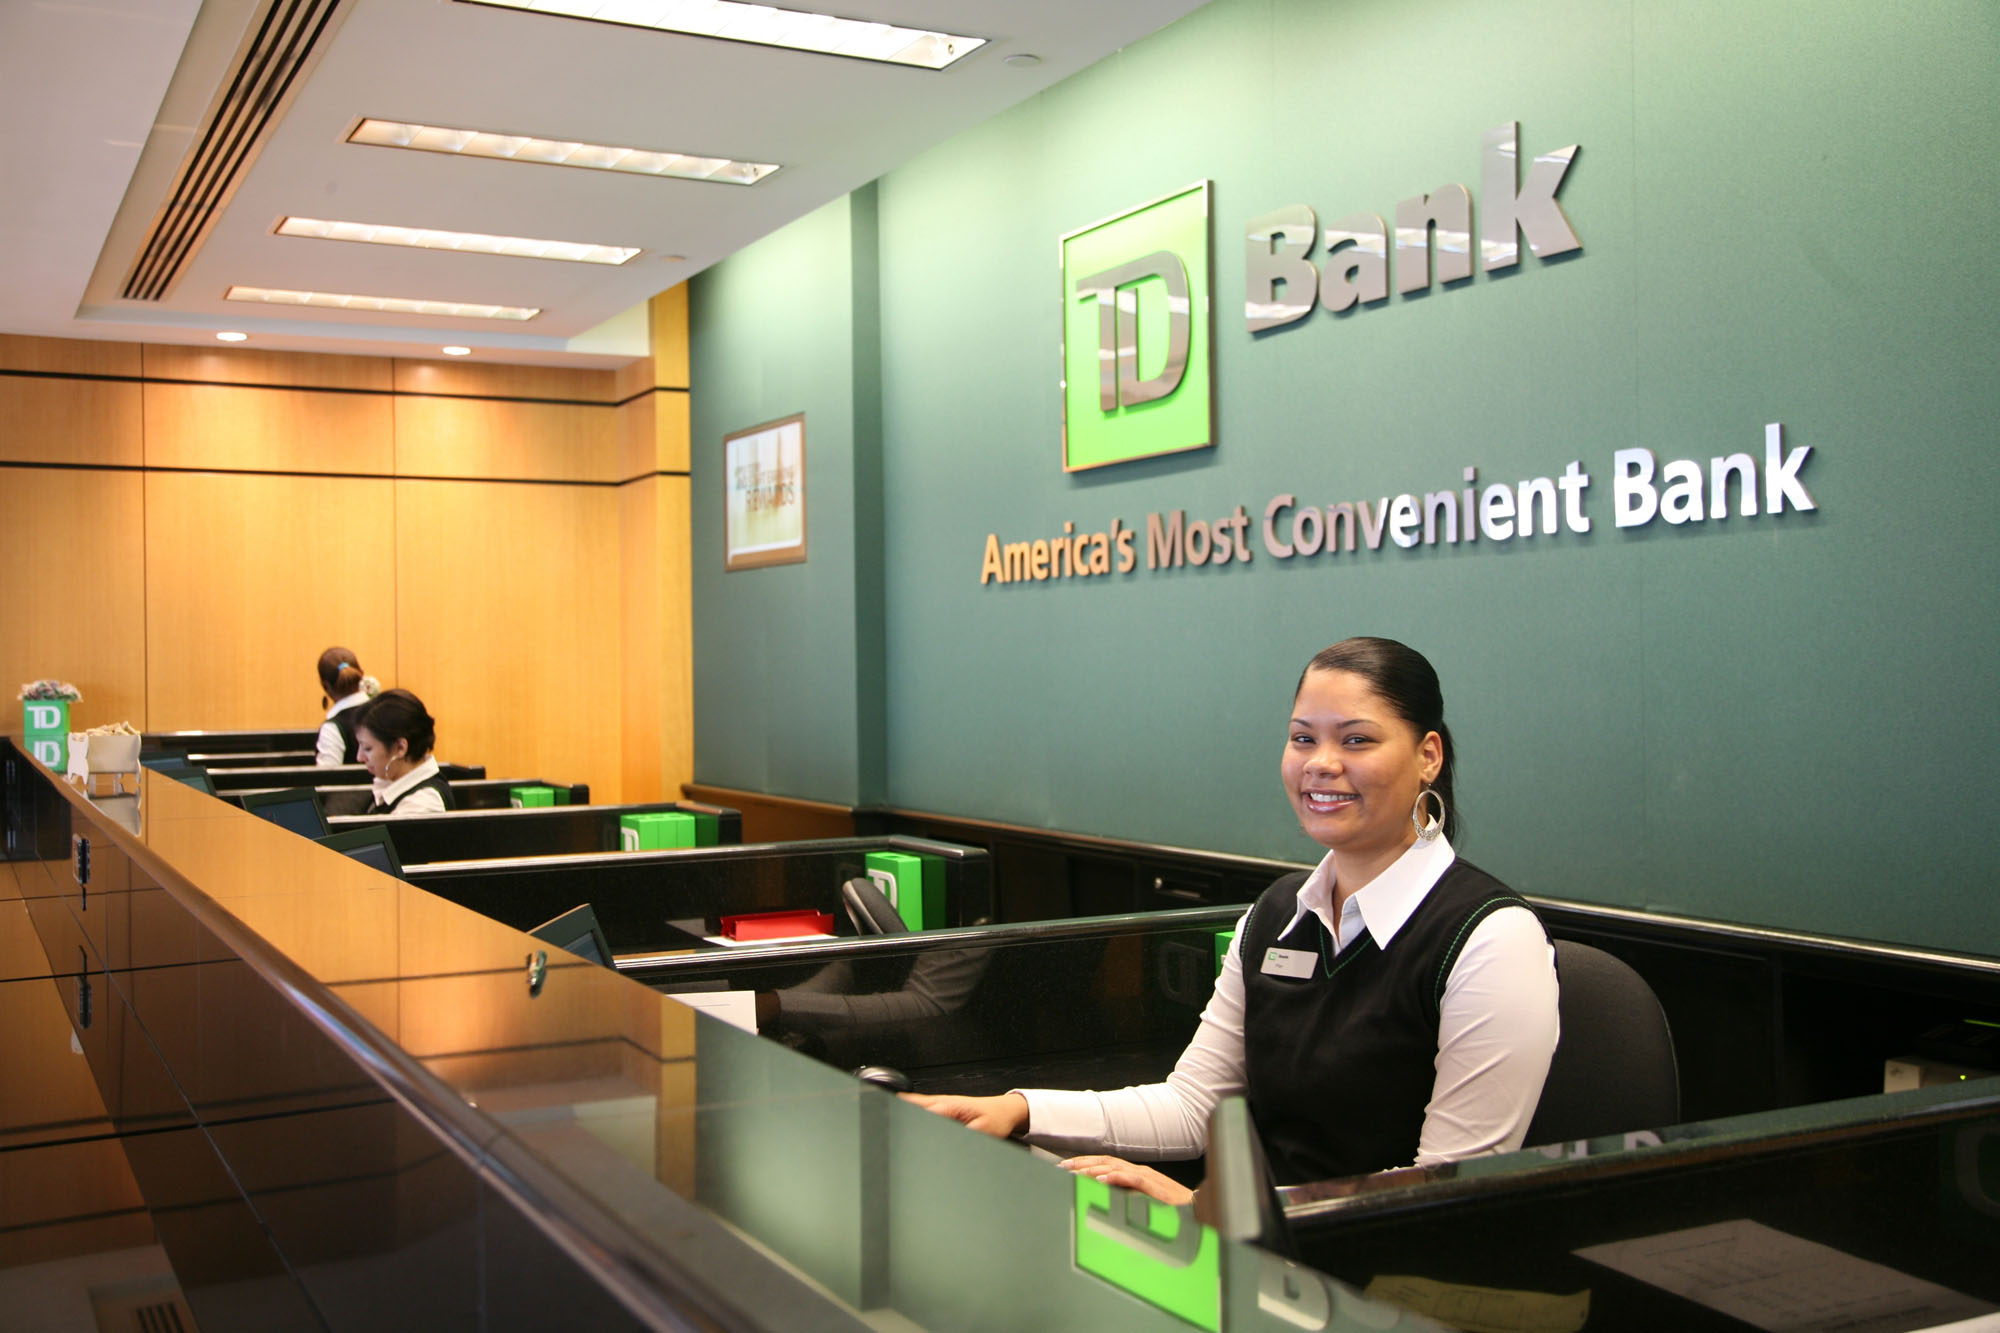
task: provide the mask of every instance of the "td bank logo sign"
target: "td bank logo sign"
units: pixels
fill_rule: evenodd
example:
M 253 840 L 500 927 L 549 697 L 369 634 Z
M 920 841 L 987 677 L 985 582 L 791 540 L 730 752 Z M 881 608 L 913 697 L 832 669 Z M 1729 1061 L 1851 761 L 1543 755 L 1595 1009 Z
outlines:
M 1210 289 L 1210 186 L 1204 182 L 1064 236 L 1061 241 L 1064 312 L 1064 469 L 1078 471 L 1136 459 L 1205 447 L 1213 443 Z

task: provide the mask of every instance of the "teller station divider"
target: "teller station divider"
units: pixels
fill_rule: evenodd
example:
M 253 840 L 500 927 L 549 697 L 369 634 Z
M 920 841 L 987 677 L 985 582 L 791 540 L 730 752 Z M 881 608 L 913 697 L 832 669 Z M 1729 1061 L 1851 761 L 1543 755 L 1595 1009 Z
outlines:
M 328 832 L 337 834 L 378 827 L 386 830 L 400 860 L 407 867 L 421 863 L 620 852 L 624 816 L 682 812 L 714 821 L 716 846 L 741 844 L 741 816 L 734 810 L 691 802 L 658 802 L 609 805 L 574 804 L 523 808 L 466 808 L 440 814 L 385 816 L 328 816 Z M 461 784 L 453 784 L 455 798 Z
M 569 797 L 568 805 L 587 805 L 590 792 L 588 784 L 564 784 L 541 778 L 492 779 L 483 778 L 447 779 L 458 810 L 497 810 L 511 808 L 512 794 L 518 788 L 526 786 L 552 786 Z M 365 784 L 342 784 L 312 787 L 319 795 L 323 811 L 328 817 L 364 815 L 372 802 L 372 788 Z M 273 791 L 296 790 L 298 786 L 311 786 L 309 781 L 290 788 L 217 789 L 215 796 L 239 807 L 244 797 Z
M 904 1075 L 915 1092 L 990 1095 L 1016 1087 L 1109 1088 L 1164 1079 L 1187 1044 L 1213 989 L 1221 933 L 1235 926 L 1234 908 L 1192 908 L 1066 921 L 980 925 L 910 934 L 750 945 L 731 950 L 618 957 L 620 973 L 670 994 L 733 990 L 758 994 L 759 1032 L 836 1067 L 888 1066 Z
M 1678 1058 L 1683 1115 L 1700 1120 L 1868 1095 L 1884 1089 L 1885 1063 L 1913 1056 L 1977 1065 L 1977 1058 L 1959 1054 L 1949 1032 L 1965 1023 L 2000 1025 L 2000 958 L 1986 953 L 1919 947 L 1600 905 L 1537 895 L 1533 884 L 1517 883 L 1555 938 L 1591 945 L 1628 964 L 1648 983 L 1666 1012 Z M 1307 867 L 1300 863 L 1113 839 L 898 809 L 853 809 L 850 818 L 860 832 L 913 834 L 987 848 L 992 858 L 997 921 L 1021 921 L 1125 913 L 1202 904 L 1247 904 L 1277 877 Z M 730 800 L 730 788 L 698 787 L 699 799 Z M 2000 1053 L 1987 1048 L 1985 1069 Z
M 591 905 L 614 954 L 652 956 L 681 950 L 715 950 L 723 918 L 777 912 L 820 912 L 844 924 L 841 890 L 846 880 L 866 876 L 868 853 L 887 851 L 937 861 L 943 873 L 944 925 L 954 926 L 987 919 L 991 912 L 991 884 L 985 852 L 906 835 L 587 855 L 529 857 L 422 865 L 406 863 L 406 877 L 413 885 L 516 929 L 529 930 L 580 905 Z M 395 839 L 400 820 L 390 826 Z
M 290 767 L 307 767 L 315 765 L 315 750 L 309 749 L 205 753 L 191 751 L 171 757 L 183 759 L 188 766 L 214 769 Z M 159 758 L 170 757 L 164 753 Z
M 366 786 L 372 782 L 372 776 L 362 764 L 318 766 L 308 763 L 303 765 L 212 769 L 210 775 L 219 795 L 232 791 L 286 789 L 300 787 Z M 440 762 L 440 775 L 450 782 L 487 778 L 486 769 L 480 765 L 465 765 Z
M 141 733 L 141 757 L 173 755 L 183 757 L 198 753 L 209 756 L 267 752 L 304 752 L 309 756 L 315 751 L 319 732 L 316 727 L 301 729 L 214 731 L 197 730 Z
M 1301 1262 L 1264 1278 L 1271 1308 L 1303 1326 L 1329 1303 L 1326 1276 L 1449 1322 L 1452 1310 L 1532 1310 L 1543 1328 L 1709 1332 L 1749 1328 L 1913 1330 L 1991 1328 L 2000 1310 L 2000 1076 L 1649 1130 L 1448 1165 L 1268 1189 L 1249 1172 L 1221 1170 L 1213 1211 L 1236 1220 L 1224 1230 Z M 1220 1161 L 1244 1156 L 1226 1144 Z

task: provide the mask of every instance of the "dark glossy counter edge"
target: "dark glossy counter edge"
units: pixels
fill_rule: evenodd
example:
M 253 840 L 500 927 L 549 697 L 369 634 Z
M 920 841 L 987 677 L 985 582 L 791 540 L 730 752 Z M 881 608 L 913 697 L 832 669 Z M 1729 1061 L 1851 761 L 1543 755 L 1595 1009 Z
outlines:
M 657 1327 L 688 1327 L 688 1322 L 728 1329 L 760 1330 L 770 1327 L 746 1315 L 711 1269 L 697 1270 L 637 1235 L 463 1099 L 302 968 L 239 921 L 128 830 L 98 811 L 87 795 L 34 759 L 9 736 L 6 741 L 72 808 L 73 818 L 110 840 L 193 913 L 248 966 L 301 1013 L 450 1150 L 475 1170 L 485 1168 L 526 1222 L 545 1235 L 636 1317 Z M 769 1270 L 761 1277 L 789 1287 L 796 1282 L 698 1209 L 689 1206 L 675 1222 L 696 1234 L 676 1239 L 711 1259 L 718 1244 Z M 824 1319 L 833 1311 L 801 1286 L 801 1317 Z

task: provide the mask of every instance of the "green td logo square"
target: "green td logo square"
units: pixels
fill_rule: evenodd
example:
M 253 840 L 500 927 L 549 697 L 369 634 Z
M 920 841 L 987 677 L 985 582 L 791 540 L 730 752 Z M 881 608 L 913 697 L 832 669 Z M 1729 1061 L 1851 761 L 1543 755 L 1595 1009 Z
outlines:
M 1212 445 L 1214 437 L 1211 374 L 1210 229 L 1209 182 L 1204 182 L 1064 236 L 1060 242 L 1064 303 L 1064 469 L 1073 471 Z

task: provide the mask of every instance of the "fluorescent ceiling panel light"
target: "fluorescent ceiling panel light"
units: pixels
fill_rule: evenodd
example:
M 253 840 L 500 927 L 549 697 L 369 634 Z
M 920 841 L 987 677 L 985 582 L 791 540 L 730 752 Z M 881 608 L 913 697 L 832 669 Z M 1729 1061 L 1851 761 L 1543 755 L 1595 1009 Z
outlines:
M 227 300 L 246 302 L 459 318 L 473 318 L 524 321 L 541 314 L 540 309 L 497 305 L 302 291 L 232 285 L 225 294 Z
M 277 235 L 394 245 L 417 248 L 613 265 L 621 265 L 640 253 L 639 247 L 624 247 L 475 233 L 293 217 L 286 217 L 276 228 Z
M 983 44 L 986 39 L 727 0 L 470 0 L 475 3 L 696 35 L 941 70 Z
M 348 142 L 495 159 L 581 167 L 638 175 L 712 181 L 742 185 L 754 184 L 777 170 L 776 164 L 746 162 L 723 158 L 436 126 L 369 118 L 348 135 Z

